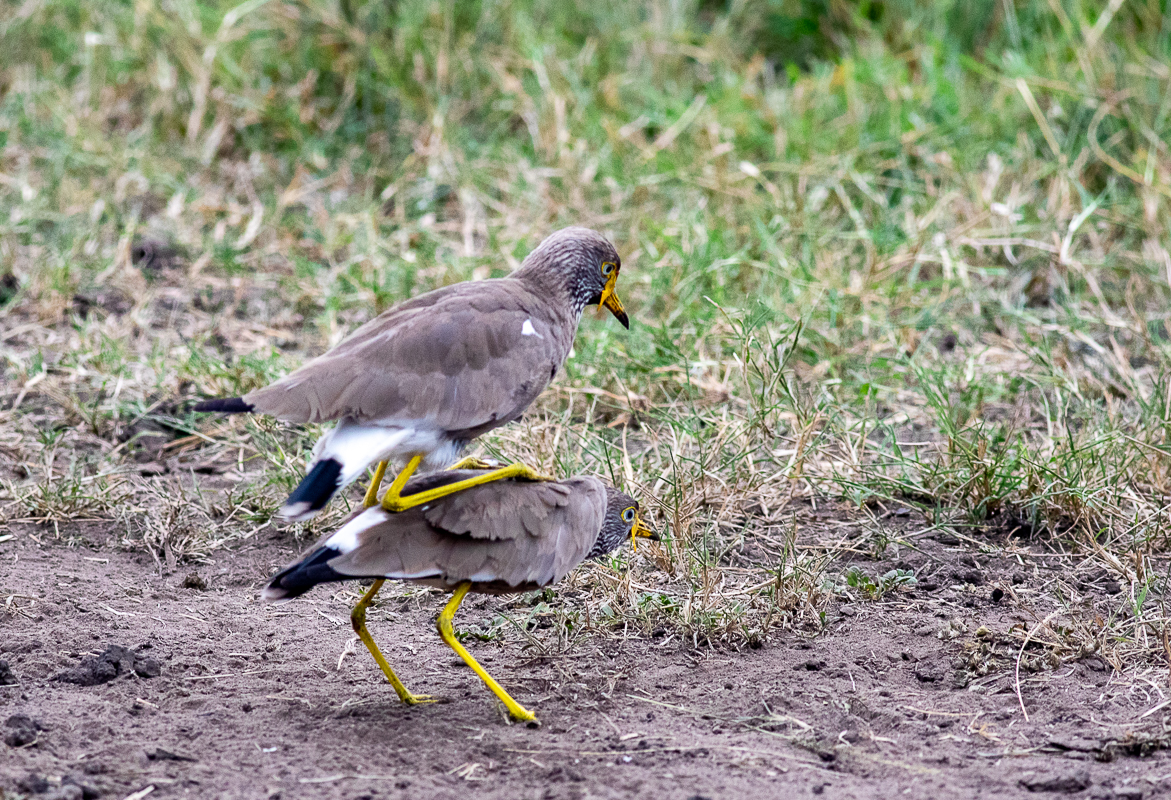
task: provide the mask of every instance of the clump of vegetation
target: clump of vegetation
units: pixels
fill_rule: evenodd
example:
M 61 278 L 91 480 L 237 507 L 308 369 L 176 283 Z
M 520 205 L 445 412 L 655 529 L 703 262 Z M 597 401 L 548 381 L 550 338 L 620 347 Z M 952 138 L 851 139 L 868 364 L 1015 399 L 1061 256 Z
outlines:
M 858 566 L 854 564 L 843 574 L 844 585 L 837 590 L 850 597 L 857 597 L 861 599 L 880 600 L 889 592 L 902 588 L 914 587 L 917 582 L 912 570 L 896 569 L 889 570 L 881 575 L 871 576 Z

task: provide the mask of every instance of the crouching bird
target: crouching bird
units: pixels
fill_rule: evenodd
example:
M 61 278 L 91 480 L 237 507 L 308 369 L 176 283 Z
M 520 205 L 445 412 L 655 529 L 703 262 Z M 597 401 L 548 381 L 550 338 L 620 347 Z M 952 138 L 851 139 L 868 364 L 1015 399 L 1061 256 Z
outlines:
M 536 722 L 534 714 L 520 705 L 486 672 L 454 636 L 452 620 L 466 593 L 507 594 L 532 590 L 555 583 L 586 559 L 597 558 L 615 550 L 625 539 L 658 538 L 641 520 L 638 502 L 592 477 L 576 477 L 561 481 L 536 481 L 508 478 L 484 484 L 397 513 L 379 505 L 354 514 L 339 530 L 322 538 L 303 558 L 279 572 L 262 592 L 266 601 L 282 601 L 294 598 L 320 583 L 362 578 L 377 579 L 351 612 L 352 625 L 401 699 L 411 705 L 433 700 L 430 696 L 410 693 L 393 671 L 365 627 L 365 611 L 387 578 L 425 584 L 454 592 L 436 621 L 440 637 L 465 661 L 503 703 L 514 720 Z M 404 485 L 402 497 L 407 498 L 483 476 L 483 470 L 452 470 L 414 478 Z
M 308 473 L 284 503 L 279 515 L 292 522 L 313 518 L 335 493 L 378 464 L 366 498 L 368 506 L 375 498 L 388 462 L 406 463 L 387 491 L 384 505 L 393 510 L 406 510 L 401 489 L 417 468 L 440 469 L 451 464 L 470 440 L 520 417 L 558 372 L 570 353 L 583 309 L 592 304 L 606 307 L 627 328 L 630 322 L 614 289 L 622 263 L 613 245 L 594 230 L 572 227 L 551 234 L 525 260 L 519 269 L 505 278 L 455 284 L 405 301 L 366 323 L 330 351 L 274 383 L 240 397 L 209 400 L 194 405 L 194 411 L 267 414 L 292 423 L 338 422 L 315 444 Z M 542 477 L 521 463 L 473 478 L 481 483 L 513 477 Z M 468 484 L 442 487 L 442 493 L 459 492 Z M 415 502 L 428 503 L 435 497 L 419 497 Z

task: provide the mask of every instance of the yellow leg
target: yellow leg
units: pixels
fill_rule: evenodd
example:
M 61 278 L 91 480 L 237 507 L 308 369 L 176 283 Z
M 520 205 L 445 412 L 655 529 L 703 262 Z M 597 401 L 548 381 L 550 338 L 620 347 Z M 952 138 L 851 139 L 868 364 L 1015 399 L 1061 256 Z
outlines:
M 388 465 L 388 461 L 380 461 L 376 468 L 375 472 L 363 501 L 364 508 L 370 508 L 378 503 L 377 494 L 386 469 Z
M 437 619 L 437 628 L 441 637 L 482 680 L 493 693 L 503 702 L 512 718 L 519 721 L 537 722 L 535 715 L 518 704 L 479 664 L 455 637 L 452 623 L 454 615 L 471 586 L 471 582 L 464 582 L 457 587 L 451 599 Z
M 408 691 L 396 675 L 369 633 L 365 624 L 366 610 L 373 599 L 384 583 L 384 579 L 377 579 L 351 612 L 351 620 L 353 628 L 368 649 L 378 665 L 396 692 L 401 701 L 409 705 L 434 702 L 433 698 L 427 695 L 415 695 Z
M 382 508 L 391 512 L 400 512 L 481 485 L 502 479 L 517 478 L 534 481 L 546 481 L 554 479 L 543 475 L 523 464 L 513 464 L 478 476 L 403 497 L 401 491 L 421 460 L 421 456 L 415 456 L 395 479 L 383 497 L 381 503 Z

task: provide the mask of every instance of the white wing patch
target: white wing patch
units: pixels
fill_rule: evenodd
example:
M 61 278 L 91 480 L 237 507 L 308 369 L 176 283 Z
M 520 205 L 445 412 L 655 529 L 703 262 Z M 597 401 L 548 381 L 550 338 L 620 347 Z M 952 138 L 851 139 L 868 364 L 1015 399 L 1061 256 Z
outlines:
M 522 336 L 536 336 L 541 339 L 544 339 L 543 335 L 538 332 L 533 325 L 531 319 L 526 319 L 522 326 Z

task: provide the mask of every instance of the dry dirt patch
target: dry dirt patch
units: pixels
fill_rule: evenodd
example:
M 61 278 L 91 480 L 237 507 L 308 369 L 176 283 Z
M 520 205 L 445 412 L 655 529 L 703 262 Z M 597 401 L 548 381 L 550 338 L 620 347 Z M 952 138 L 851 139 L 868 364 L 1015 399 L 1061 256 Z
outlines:
M 16 683 L 0 687 L 0 710 L 5 736 L 0 782 L 9 797 L 76 798 L 168 797 L 497 797 L 569 798 L 610 797 L 725 798 L 757 796 L 891 797 L 1060 796 L 1115 798 L 1160 797 L 1168 792 L 1171 762 L 1164 750 L 1164 694 L 1142 675 L 1121 676 L 1098 654 L 1031 670 L 1029 659 L 1051 658 L 1044 631 L 1025 643 L 1019 697 L 1015 670 L 1022 639 L 1009 636 L 1015 625 L 1037 626 L 1026 610 L 1030 589 L 1050 578 L 1042 559 L 975 556 L 927 539 L 917 555 L 921 585 L 888 594 L 884 600 L 831 606 L 821 634 L 774 633 L 758 650 L 700 650 L 667 632 L 590 637 L 549 656 L 516 642 L 471 642 L 472 650 L 517 698 L 538 710 L 541 730 L 506 724 L 491 697 L 432 632 L 440 598 L 410 589 L 387 596 L 371 616 L 372 629 L 410 687 L 442 698 L 435 706 L 402 707 L 362 648 L 353 651 L 347 615 L 352 591 L 319 589 L 300 601 L 276 608 L 258 604 L 255 591 L 272 568 L 296 554 L 286 535 L 270 532 L 214 555 L 192 575 L 190 568 L 162 575 L 151 557 L 110 547 L 91 528 L 88 547 L 55 544 L 33 525 L 12 525 L 15 537 L 3 545 L 5 607 L 0 652 Z M 476 597 L 460 620 L 485 627 L 506 601 Z M 103 680 L 70 680 L 98 672 Z

